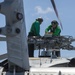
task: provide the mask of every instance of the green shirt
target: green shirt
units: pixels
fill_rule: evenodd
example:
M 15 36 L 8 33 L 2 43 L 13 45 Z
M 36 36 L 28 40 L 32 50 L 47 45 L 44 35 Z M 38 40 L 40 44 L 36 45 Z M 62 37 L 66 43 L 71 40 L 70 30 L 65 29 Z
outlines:
M 60 27 L 58 26 L 54 29 L 52 29 L 52 25 L 49 25 L 45 30 L 45 32 L 49 32 L 49 31 L 53 32 L 54 37 L 55 36 L 59 36 L 61 31 Z
M 32 32 L 32 36 L 40 36 L 40 25 L 39 21 L 35 21 L 32 25 L 30 31 L 31 34 Z

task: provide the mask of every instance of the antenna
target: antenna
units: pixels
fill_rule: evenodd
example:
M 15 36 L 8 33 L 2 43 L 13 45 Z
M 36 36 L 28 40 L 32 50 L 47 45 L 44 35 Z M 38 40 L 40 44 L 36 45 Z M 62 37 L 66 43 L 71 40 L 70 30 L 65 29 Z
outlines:
M 60 23 L 62 30 L 63 28 L 63 27 L 60 19 L 58 13 L 54 0 L 51 0 L 51 2 L 55 12 L 58 19 Z

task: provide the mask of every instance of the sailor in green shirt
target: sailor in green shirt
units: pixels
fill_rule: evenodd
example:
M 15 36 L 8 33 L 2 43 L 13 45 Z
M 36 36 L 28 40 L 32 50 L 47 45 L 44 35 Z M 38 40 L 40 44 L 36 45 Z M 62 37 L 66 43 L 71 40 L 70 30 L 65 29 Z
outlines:
M 45 30 L 46 35 L 47 34 L 51 34 L 53 36 L 60 36 L 61 30 L 59 26 L 58 27 L 58 22 L 55 20 L 54 19 L 51 23 L 51 25 L 49 25 Z M 59 57 L 60 55 L 60 51 L 55 51 L 56 56 Z M 54 52 L 51 53 L 54 54 Z
M 35 22 L 33 22 L 29 33 L 28 36 L 28 37 L 33 36 L 40 36 L 40 26 L 43 21 L 43 19 L 41 18 L 37 18 Z M 30 57 L 34 57 L 34 44 L 28 44 L 29 56 Z
M 59 26 L 58 27 L 58 22 L 55 20 L 54 19 L 51 23 L 51 25 L 50 25 L 45 29 L 45 33 L 50 33 L 54 36 L 59 36 L 61 32 L 61 30 Z
M 31 30 L 30 28 L 29 36 L 40 36 L 40 26 L 43 21 L 43 19 L 42 18 L 38 18 L 37 20 L 36 18 L 36 21 L 32 23 Z

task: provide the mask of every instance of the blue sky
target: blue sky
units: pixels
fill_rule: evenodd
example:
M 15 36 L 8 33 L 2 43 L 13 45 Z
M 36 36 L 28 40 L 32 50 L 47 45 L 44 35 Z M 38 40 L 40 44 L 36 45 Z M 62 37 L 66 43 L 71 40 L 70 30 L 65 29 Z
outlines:
M 43 23 L 41 24 L 40 33 L 43 37 L 45 29 L 49 24 L 50 26 L 51 21 L 53 20 L 57 20 L 59 22 L 56 16 L 51 3 L 50 0 L 23 0 L 24 4 L 24 5 L 25 18 L 26 28 L 27 35 L 29 31 L 32 23 L 34 22 L 36 18 L 41 17 L 44 19 Z M 61 35 L 70 35 L 74 37 L 75 37 L 75 24 L 74 26 L 75 20 L 75 9 L 74 11 L 75 7 L 75 0 L 55 0 L 56 6 L 61 20 L 63 27 L 63 31 L 62 29 Z M 63 57 L 66 57 L 75 56 L 75 51 L 61 51 Z M 0 54 L 4 54 L 3 53 L 7 52 L 6 47 L 6 42 L 0 42 Z M 5 25 L 5 21 L 4 16 L 0 15 L 0 19 L 1 23 L 0 21 L 0 27 L 6 26 Z M 2 0 L 0 0 L 1 3 Z

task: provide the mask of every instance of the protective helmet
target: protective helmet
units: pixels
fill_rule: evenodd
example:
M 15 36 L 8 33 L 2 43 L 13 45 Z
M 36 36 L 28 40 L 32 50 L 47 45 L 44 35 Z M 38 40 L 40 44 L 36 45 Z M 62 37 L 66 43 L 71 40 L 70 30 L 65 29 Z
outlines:
M 43 18 L 40 17 L 35 20 L 42 22 L 43 22 Z
M 50 23 L 52 24 L 54 24 L 58 25 L 58 22 L 55 20 L 54 20 Z

